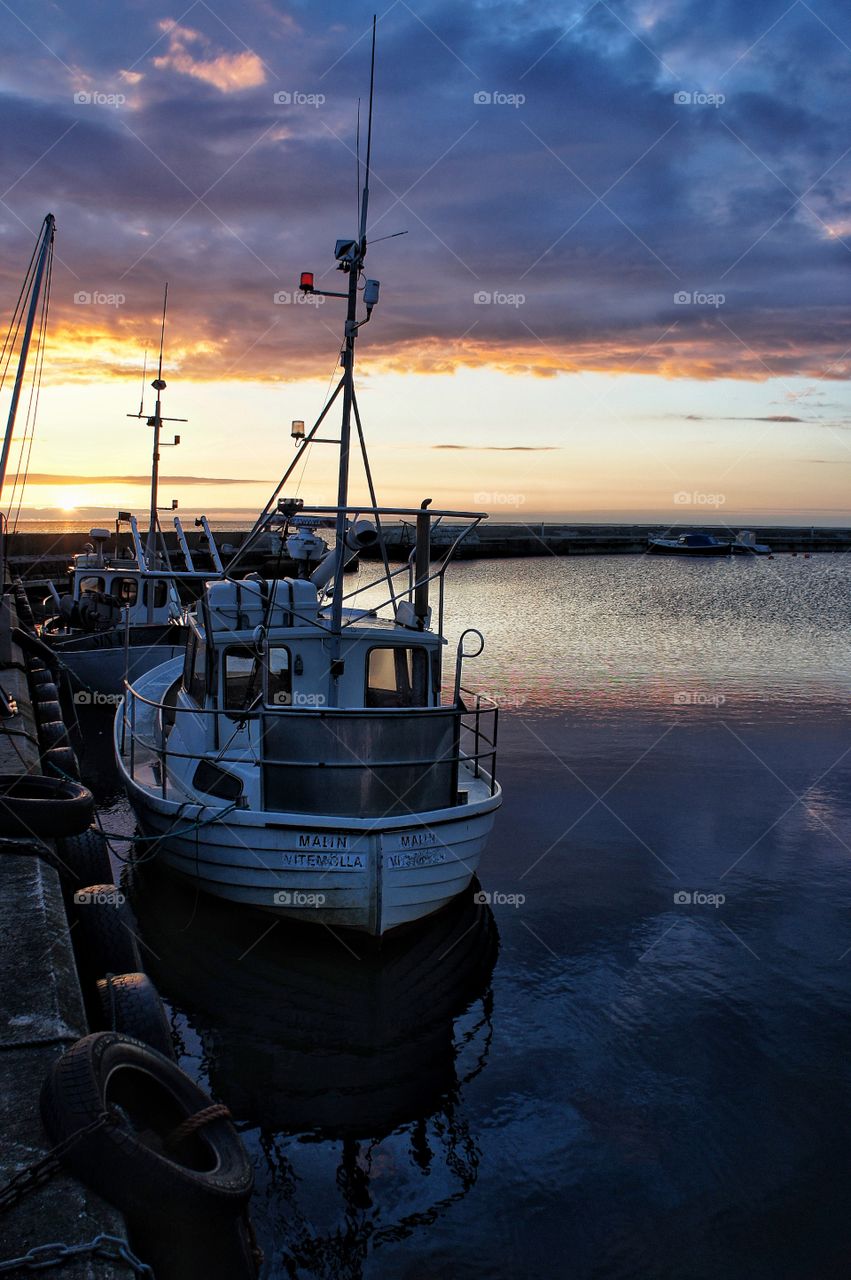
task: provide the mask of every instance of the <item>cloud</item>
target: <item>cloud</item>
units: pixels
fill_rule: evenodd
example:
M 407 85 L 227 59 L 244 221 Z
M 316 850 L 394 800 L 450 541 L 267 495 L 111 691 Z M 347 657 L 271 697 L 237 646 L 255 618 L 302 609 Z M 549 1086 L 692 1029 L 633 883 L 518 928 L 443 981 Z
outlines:
M 773 20 L 765 0 L 747 6 L 647 5 L 627 0 L 622 23 L 606 5 L 591 5 L 567 32 L 559 9 L 503 0 L 497 22 L 482 22 L 481 8 L 430 0 L 421 22 L 405 4 L 389 9 L 379 28 L 370 238 L 408 229 L 408 237 L 371 245 L 367 270 L 383 280 L 382 299 L 360 345 L 360 359 L 376 369 L 433 373 L 486 366 L 523 376 L 552 377 L 564 372 L 645 373 L 668 378 L 808 378 L 842 383 L 851 377 L 851 319 L 847 307 L 851 242 L 826 233 L 851 219 L 843 124 L 846 51 L 803 6 L 795 6 L 747 58 L 738 58 Z M 192 25 L 152 22 L 131 0 L 115 0 L 107 28 L 95 0 L 57 9 L 51 41 L 94 91 L 133 87 L 133 110 L 74 104 L 67 78 L 23 29 L 10 28 L 3 105 L 15 125 L 0 134 L 0 165 L 11 187 L 0 210 L 0 289 L 14 299 L 42 216 L 52 206 L 59 218 L 48 380 L 126 377 L 153 336 L 163 280 L 170 281 L 169 363 L 183 378 L 273 380 L 327 374 L 343 324 L 333 300 L 316 307 L 274 300 L 294 290 L 301 268 L 314 269 L 333 288 L 333 243 L 354 226 L 355 104 L 369 76 L 362 17 L 321 1 L 299 10 L 299 27 L 266 4 L 194 6 Z M 673 91 L 714 87 L 725 70 L 723 107 L 677 106 Z M 524 94 L 521 108 L 474 102 L 475 92 Z M 121 306 L 80 306 L 74 294 L 123 294 Z M 680 292 L 725 297 L 719 306 L 673 303 Z M 823 21 L 845 33 L 843 9 L 828 0 Z M 478 294 L 516 301 L 477 303 Z
M 8 476 L 8 481 L 12 483 L 26 479 L 27 485 L 54 485 L 65 484 L 94 485 L 109 484 L 150 485 L 150 475 L 127 476 L 111 475 L 89 475 L 38 473 L 30 472 L 27 477 L 14 475 Z M 192 476 L 160 476 L 160 482 L 185 485 L 226 485 L 267 483 L 267 481 L 248 478 L 235 478 Z
M 153 58 L 153 66 L 160 70 L 169 69 L 209 84 L 224 94 L 244 91 L 265 83 L 266 73 L 262 60 L 251 49 L 236 53 L 217 52 L 211 54 L 211 42 L 198 31 L 166 19 L 159 23 L 160 29 L 168 34 L 168 52 Z
M 504 446 L 482 445 L 436 444 L 432 448 L 438 450 L 457 450 L 483 452 L 487 451 L 492 452 L 539 452 L 558 451 L 559 446 Z

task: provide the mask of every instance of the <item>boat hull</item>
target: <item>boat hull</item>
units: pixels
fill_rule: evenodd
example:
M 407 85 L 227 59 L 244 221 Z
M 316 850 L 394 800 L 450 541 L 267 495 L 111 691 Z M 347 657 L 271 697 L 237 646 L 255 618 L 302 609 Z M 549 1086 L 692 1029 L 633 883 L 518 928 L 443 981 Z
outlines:
M 165 799 L 131 779 L 117 754 L 128 796 L 145 835 L 155 839 L 158 862 L 213 896 L 303 922 L 380 936 L 437 912 L 467 888 L 475 874 L 502 798 L 499 788 L 485 802 L 381 821 L 233 809 L 222 817 L 220 808 Z
M 728 557 L 730 553 L 730 546 L 726 544 L 703 546 L 686 546 L 669 543 L 651 541 L 648 545 L 648 554 L 693 557 Z

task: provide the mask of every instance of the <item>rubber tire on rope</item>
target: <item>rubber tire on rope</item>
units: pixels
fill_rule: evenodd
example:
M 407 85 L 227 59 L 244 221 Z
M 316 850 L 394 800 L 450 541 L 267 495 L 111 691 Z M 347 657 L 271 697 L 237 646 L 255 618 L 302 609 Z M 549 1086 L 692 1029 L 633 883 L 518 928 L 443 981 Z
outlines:
M 108 882 L 113 873 L 109 859 L 106 839 L 98 828 L 93 826 L 76 835 L 56 841 L 56 853 L 62 882 L 72 891 L 82 886 Z
M 91 792 L 79 782 L 33 774 L 18 775 L 0 774 L 0 828 L 4 835 L 15 838 L 36 837 L 48 839 L 76 835 L 88 828 L 93 819 L 94 803 Z
M 173 1059 L 175 1057 L 170 1028 L 163 1003 L 155 986 L 148 976 L 141 972 L 110 974 L 97 981 L 97 990 L 103 1015 L 103 1027 L 129 1035 Z
M 64 722 L 60 719 L 58 720 L 42 721 L 38 726 L 40 740 L 44 751 L 57 746 L 70 746 L 70 739 Z
M 143 971 L 143 967 L 135 931 L 135 921 L 118 887 L 109 883 L 87 885 L 75 891 L 73 897 L 73 908 L 78 926 L 75 939 L 84 960 L 84 967 L 96 980 L 109 973 L 119 974 Z
M 90 1133 L 72 1145 L 61 1158 L 64 1166 L 128 1216 L 148 1215 L 160 1221 L 167 1214 L 176 1228 L 189 1213 L 219 1219 L 241 1215 L 251 1195 L 253 1180 L 251 1164 L 233 1125 L 225 1117 L 215 1118 L 169 1153 L 162 1141 L 184 1121 L 210 1105 L 212 1100 L 175 1063 L 137 1040 L 109 1031 L 86 1035 L 55 1061 L 41 1092 L 41 1116 L 52 1141 L 56 1144 L 91 1123 L 107 1108 L 118 1108 L 119 1123 Z
M 72 747 L 60 745 L 48 749 L 41 754 L 41 764 L 43 773 L 49 777 L 69 778 L 75 781 L 79 781 L 81 776 L 78 759 Z
M 62 709 L 58 699 L 46 699 L 33 701 L 33 707 L 37 723 L 42 724 L 46 724 L 52 721 L 62 721 Z
M 58 685 L 51 678 L 37 684 L 34 689 L 32 695 L 34 702 L 59 701 L 60 697 Z M 46 675 L 51 676 L 51 673 L 45 673 Z
M 41 663 L 37 666 L 34 664 L 39 660 L 34 660 L 28 669 L 29 680 L 34 693 L 45 685 L 50 684 L 56 687 L 55 683 L 54 674 L 45 665 Z

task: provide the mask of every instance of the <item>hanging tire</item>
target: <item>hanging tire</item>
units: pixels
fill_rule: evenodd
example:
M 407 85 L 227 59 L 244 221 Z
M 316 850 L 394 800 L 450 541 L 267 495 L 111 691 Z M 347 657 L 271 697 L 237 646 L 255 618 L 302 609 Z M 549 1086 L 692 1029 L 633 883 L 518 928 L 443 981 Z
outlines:
M 135 921 L 119 888 L 111 883 L 99 883 L 76 890 L 73 896 L 73 909 L 77 924 L 76 939 L 84 969 L 96 980 L 106 975 L 139 972 L 143 969 L 135 928 Z
M 42 769 L 45 775 L 51 777 L 69 778 L 75 781 L 80 781 L 79 763 L 73 749 L 69 746 L 55 746 L 42 753 L 41 760 Z
M 97 827 L 91 827 L 77 835 L 56 841 L 56 852 L 61 878 L 66 886 L 72 890 L 83 886 L 109 882 L 112 873 L 106 839 Z
M 161 1222 L 166 1213 L 176 1226 L 182 1215 L 197 1214 L 219 1218 L 238 1216 L 245 1208 L 253 1186 L 252 1168 L 236 1130 L 225 1116 L 216 1117 L 181 1140 L 167 1143 L 181 1124 L 211 1107 L 211 1100 L 176 1064 L 146 1045 L 115 1032 L 98 1032 L 83 1038 L 55 1062 L 41 1092 L 41 1114 L 52 1143 L 58 1143 L 85 1128 L 108 1110 L 114 1121 L 74 1141 L 60 1159 L 66 1168 L 131 1218 L 146 1214 Z
M 39 738 L 44 752 L 56 747 L 71 747 L 70 738 L 63 721 L 59 720 L 42 721 L 38 726 Z
M 33 702 L 54 701 L 59 701 L 59 689 L 57 684 L 52 678 L 52 674 L 46 671 L 44 674 L 49 678 L 37 683 L 33 691 Z
M 117 1031 L 141 1041 L 170 1059 L 175 1057 L 170 1028 L 163 1003 L 152 981 L 143 972 L 108 975 L 96 983 L 105 1029 Z
M 87 829 L 93 819 L 94 803 L 91 791 L 75 781 L 32 774 L 18 775 L 1 774 L 0 779 L 0 827 L 5 835 L 14 838 L 38 837 L 48 839 L 76 835 Z
M 38 690 L 46 685 L 52 685 L 55 689 L 56 686 L 53 673 L 46 668 L 42 662 L 37 668 L 34 663 L 39 660 L 33 660 L 33 664 L 29 667 L 28 674 L 30 683 L 36 697 Z
M 40 725 L 58 721 L 62 721 L 62 709 L 58 699 L 36 699 L 33 703 L 33 708 L 37 723 Z

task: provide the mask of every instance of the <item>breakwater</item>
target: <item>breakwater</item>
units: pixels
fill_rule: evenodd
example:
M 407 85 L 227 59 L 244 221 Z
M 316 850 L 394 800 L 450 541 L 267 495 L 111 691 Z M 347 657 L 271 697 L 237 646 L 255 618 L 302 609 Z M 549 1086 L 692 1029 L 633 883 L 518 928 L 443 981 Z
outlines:
M 485 523 L 464 539 L 455 556 L 465 559 L 493 559 L 546 556 L 635 555 L 645 553 L 650 536 L 674 536 L 685 529 L 701 529 L 700 525 L 665 526 L 658 524 Z M 87 540 L 85 531 L 56 533 L 24 531 L 9 536 L 8 553 L 11 571 L 27 579 L 47 579 L 57 582 L 63 578 L 72 555 L 82 550 Z M 851 551 L 851 529 L 808 526 L 763 526 L 749 525 L 759 543 L 767 544 L 775 553 L 812 553 Z M 392 524 L 385 527 L 388 549 L 393 560 L 406 560 L 413 547 L 415 535 L 413 525 Z M 225 565 L 248 535 L 248 530 L 226 530 L 215 534 Z M 438 558 L 456 536 L 457 528 L 447 525 L 433 530 L 432 555 Z M 199 569 L 213 568 L 198 532 L 187 532 L 187 540 Z M 241 561 L 242 569 L 265 569 L 275 558 L 269 545 Z M 175 533 L 164 533 L 166 548 L 180 559 Z M 706 530 L 722 536 L 732 531 L 718 526 L 704 526 Z

